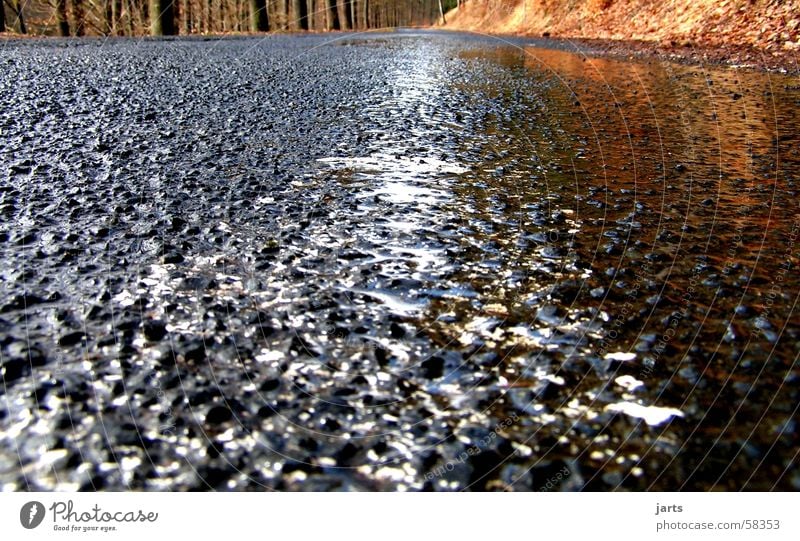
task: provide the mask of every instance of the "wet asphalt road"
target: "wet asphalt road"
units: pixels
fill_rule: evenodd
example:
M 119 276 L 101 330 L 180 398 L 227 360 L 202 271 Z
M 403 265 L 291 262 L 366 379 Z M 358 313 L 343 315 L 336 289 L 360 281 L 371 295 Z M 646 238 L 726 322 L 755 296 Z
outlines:
M 796 464 L 798 321 L 796 162 L 775 153 L 798 142 L 797 79 L 771 79 L 767 96 L 764 76 L 598 60 L 553 50 L 532 56 L 489 38 L 405 31 L 383 34 L 206 40 L 9 42 L 0 46 L 0 273 L 0 326 L 3 384 L 0 394 L 0 486 L 5 490 L 543 490 L 800 488 Z M 784 128 L 773 137 L 768 120 L 715 141 L 714 124 L 739 115 L 726 107 L 760 107 L 771 98 L 773 122 Z M 698 108 L 711 79 L 726 105 Z M 688 123 L 675 123 L 674 108 L 687 112 Z

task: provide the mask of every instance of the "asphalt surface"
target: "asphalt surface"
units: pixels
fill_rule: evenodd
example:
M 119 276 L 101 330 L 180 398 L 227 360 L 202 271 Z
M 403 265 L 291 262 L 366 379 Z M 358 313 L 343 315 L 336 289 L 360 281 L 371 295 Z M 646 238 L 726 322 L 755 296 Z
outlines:
M 796 203 L 798 160 L 775 152 L 797 144 L 798 80 L 593 58 L 556 50 L 532 55 L 491 38 L 407 31 L 383 34 L 228 39 L 19 41 L 0 44 L 0 273 L 0 327 L 3 385 L 0 389 L 0 487 L 5 490 L 609 490 L 619 489 L 800 488 L 795 458 L 798 367 Z M 721 118 L 735 124 L 744 105 L 758 111 L 750 129 L 714 131 Z M 721 101 L 700 107 L 712 79 Z

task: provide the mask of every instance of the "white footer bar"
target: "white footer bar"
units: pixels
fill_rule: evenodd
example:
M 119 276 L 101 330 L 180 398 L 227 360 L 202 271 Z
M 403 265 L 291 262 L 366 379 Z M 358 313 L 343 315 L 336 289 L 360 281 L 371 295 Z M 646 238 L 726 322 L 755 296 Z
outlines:
M 80 493 L 0 493 L 4 539 L 77 539 L 140 540 L 150 537 L 157 539 L 244 539 L 240 535 L 256 535 L 258 539 L 345 541 L 392 539 L 495 540 L 514 535 L 514 539 L 582 539 L 645 540 L 653 539 L 800 540 L 799 495 L 791 493 L 758 494 L 754 493 L 674 494 L 657 493 L 573 494 L 548 493 L 402 494 L 357 493 L 348 494 L 230 493 Z

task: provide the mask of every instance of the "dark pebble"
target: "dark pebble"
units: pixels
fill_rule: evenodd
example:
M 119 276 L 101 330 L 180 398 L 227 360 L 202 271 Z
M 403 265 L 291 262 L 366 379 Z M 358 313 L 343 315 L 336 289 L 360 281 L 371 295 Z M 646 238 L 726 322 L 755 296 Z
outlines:
M 276 390 L 280 387 L 280 379 L 268 379 L 261 385 L 260 390 L 263 392 L 270 392 Z
M 406 333 L 405 329 L 394 321 L 390 326 L 390 333 L 391 337 L 396 339 L 403 338 Z
M 184 261 L 184 256 L 177 252 L 171 252 L 163 256 L 162 261 L 165 264 L 176 264 L 180 263 Z
M 62 336 L 58 341 L 59 345 L 67 347 L 75 345 L 79 343 L 87 336 L 84 332 L 80 331 L 76 331 Z
M 151 341 L 159 341 L 167 335 L 167 331 L 165 323 L 161 321 L 155 320 L 154 321 L 150 321 L 144 324 L 143 330 L 146 338 Z
M 264 406 L 258 409 L 257 415 L 261 418 L 268 418 L 274 416 L 276 413 L 275 409 L 271 407 L 267 406 Z
M 444 360 L 439 357 L 433 357 L 420 364 L 424 377 L 430 379 L 434 379 L 442 377 L 444 369 Z
M 2 364 L 2 374 L 4 382 L 8 383 L 29 376 L 31 373 L 31 369 L 30 362 L 26 359 L 11 359 L 13 360 L 8 360 Z
M 184 359 L 188 361 L 196 362 L 200 362 L 206 359 L 207 354 L 206 349 L 204 344 L 200 343 L 187 348 L 183 353 Z
M 229 421 L 233 418 L 233 414 L 227 407 L 221 406 L 215 406 L 210 409 L 206 416 L 206 422 L 212 424 L 221 424 Z
M 46 302 L 43 298 L 36 295 L 26 293 L 24 294 L 13 297 L 11 301 L 3 305 L 1 312 L 8 312 L 14 310 L 20 310 L 34 306 Z

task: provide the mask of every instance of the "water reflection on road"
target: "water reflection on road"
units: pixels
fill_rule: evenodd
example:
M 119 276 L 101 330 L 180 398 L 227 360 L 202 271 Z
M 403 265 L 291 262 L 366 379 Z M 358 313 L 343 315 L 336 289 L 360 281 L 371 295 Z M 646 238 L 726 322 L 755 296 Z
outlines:
M 410 318 L 441 350 L 460 354 L 446 369 L 448 379 L 450 408 L 479 409 L 497 422 L 520 410 L 527 414 L 501 434 L 511 449 L 525 449 L 506 457 L 501 451 L 469 479 L 478 486 L 530 486 L 531 472 L 569 466 L 574 485 L 589 488 L 769 487 L 795 483 L 783 473 L 792 460 L 798 323 L 794 305 L 800 284 L 793 270 L 798 258 L 797 156 L 790 152 L 798 143 L 798 81 L 778 75 L 681 66 L 657 61 L 628 62 L 536 47 L 473 47 L 458 53 L 458 71 L 432 85 L 430 50 L 395 82 L 398 104 L 382 104 L 374 114 L 419 110 L 414 131 L 381 146 L 384 152 L 372 165 L 364 159 L 348 162 L 356 177 L 371 177 L 374 189 L 369 196 L 404 205 L 402 228 L 409 233 L 407 252 L 427 245 L 413 226 L 441 220 L 437 235 L 456 241 L 458 248 L 430 250 L 425 279 L 439 282 L 414 289 L 411 296 L 425 301 L 426 312 Z M 436 136 L 447 124 L 434 116 L 436 93 L 429 87 L 446 83 L 462 101 L 453 128 L 459 148 L 453 151 L 436 147 Z

